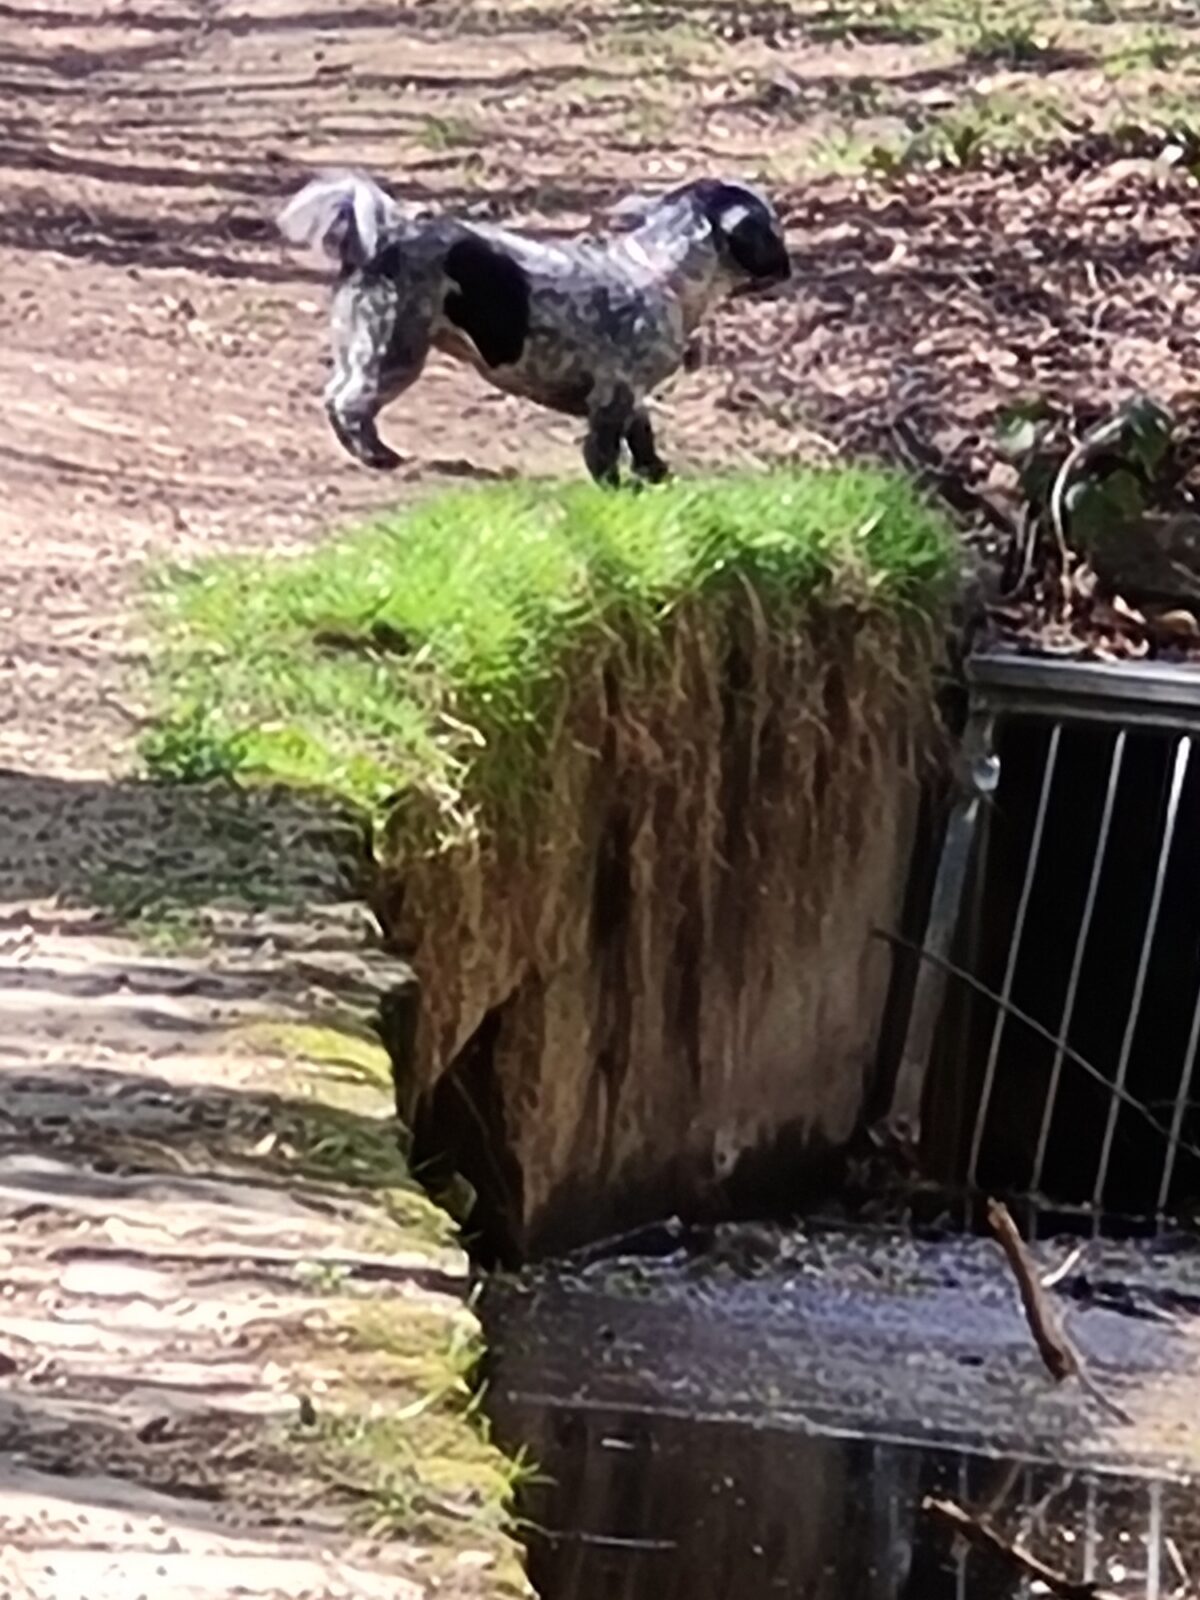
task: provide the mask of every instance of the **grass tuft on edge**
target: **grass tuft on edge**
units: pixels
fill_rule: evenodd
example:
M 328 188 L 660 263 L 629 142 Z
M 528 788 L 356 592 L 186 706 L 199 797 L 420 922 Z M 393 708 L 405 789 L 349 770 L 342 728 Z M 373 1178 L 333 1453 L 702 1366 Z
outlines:
M 572 683 L 621 641 L 648 671 L 681 603 L 721 604 L 749 583 L 775 624 L 801 626 L 814 604 L 924 618 L 937 611 L 953 569 L 953 542 L 947 522 L 904 477 L 880 468 L 797 468 L 678 482 L 642 494 L 605 492 L 590 485 L 504 485 L 440 494 L 297 558 L 219 558 L 158 574 L 152 605 L 161 640 L 159 717 L 142 750 L 152 776 L 178 782 L 220 778 L 265 779 L 334 790 L 379 814 L 399 798 L 416 796 L 437 818 L 426 848 L 444 848 L 473 827 L 480 806 L 496 821 L 517 817 L 545 786 L 543 761 L 568 704 Z

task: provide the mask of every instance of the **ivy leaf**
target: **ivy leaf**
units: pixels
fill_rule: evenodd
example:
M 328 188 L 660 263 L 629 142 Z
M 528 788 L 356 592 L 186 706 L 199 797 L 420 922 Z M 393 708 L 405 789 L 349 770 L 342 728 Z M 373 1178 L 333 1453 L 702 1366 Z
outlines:
M 1080 544 L 1086 546 L 1098 539 L 1103 540 L 1127 530 L 1139 521 L 1145 510 L 1142 486 L 1136 474 L 1127 468 L 1118 468 L 1100 481 L 1086 477 L 1072 486 L 1065 497 L 1071 536 Z
M 1011 460 L 1017 461 L 1030 457 L 1045 446 L 1054 431 L 1056 423 L 1053 413 L 1043 400 L 1033 399 L 1006 407 L 1000 412 L 996 429 L 997 446 Z
M 1126 455 L 1150 477 L 1155 475 L 1165 459 L 1171 445 L 1174 428 L 1174 419 L 1166 409 L 1148 397 L 1139 395 L 1123 409 L 1123 419 L 1126 424 Z

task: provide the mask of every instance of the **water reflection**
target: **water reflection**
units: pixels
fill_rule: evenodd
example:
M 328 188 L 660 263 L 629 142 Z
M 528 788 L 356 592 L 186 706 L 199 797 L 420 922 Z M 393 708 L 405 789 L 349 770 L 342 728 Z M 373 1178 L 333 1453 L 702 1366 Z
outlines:
M 1073 1581 L 1095 1580 L 1122 1596 L 1159 1600 L 1182 1592 L 1184 1570 L 1200 1572 L 1200 1537 L 1195 1489 L 1185 1484 L 1075 1473 L 1044 1464 L 1022 1464 L 876 1441 L 804 1436 L 788 1430 L 523 1400 L 499 1386 L 493 1393 L 493 1416 L 506 1444 L 525 1443 L 552 1481 L 531 1487 L 521 1511 L 537 1526 L 530 1539 L 530 1574 L 543 1600 L 745 1600 L 771 1594 L 822 1600 L 1002 1600 L 1047 1592 L 991 1555 L 965 1548 L 922 1509 L 923 1496 L 945 1497 L 987 1512 L 995 1527 Z
M 1090 1581 L 1120 1600 L 1200 1600 L 1200 1493 L 1182 1474 L 1196 1462 L 1197 1332 L 1186 1309 L 1198 1291 L 1194 1254 L 1100 1241 L 1091 1246 L 1086 1271 L 1126 1297 L 1071 1301 L 1072 1335 L 1091 1366 L 1137 1411 L 1137 1425 L 1117 1428 L 1080 1385 L 1051 1385 L 1029 1339 L 1003 1256 L 988 1241 L 809 1226 L 780 1232 L 750 1253 L 737 1229 L 706 1253 L 531 1268 L 514 1280 L 493 1280 L 482 1305 L 491 1350 L 489 1406 L 504 1444 L 525 1446 L 552 1481 L 531 1488 L 521 1510 L 541 1530 L 530 1539 L 530 1571 L 543 1600 L 736 1600 L 785 1595 L 808 1600 L 1009 1600 L 1048 1592 L 1010 1560 L 1018 1544 L 1081 1600 Z M 931 1496 L 983 1514 L 1010 1551 L 969 1548 L 922 1505 Z

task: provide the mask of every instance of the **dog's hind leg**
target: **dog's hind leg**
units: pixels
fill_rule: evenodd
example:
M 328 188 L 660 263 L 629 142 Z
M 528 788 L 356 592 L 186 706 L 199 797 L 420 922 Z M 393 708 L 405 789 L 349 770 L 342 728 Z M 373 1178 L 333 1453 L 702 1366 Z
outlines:
M 429 318 L 403 319 L 404 307 L 395 285 L 383 277 L 367 283 L 353 281 L 342 286 L 335 299 L 333 323 L 333 371 L 325 390 L 325 409 L 334 433 L 346 452 L 365 465 L 378 470 L 394 469 L 403 459 L 381 440 L 375 421 L 381 409 L 411 386 L 420 375 L 430 350 Z

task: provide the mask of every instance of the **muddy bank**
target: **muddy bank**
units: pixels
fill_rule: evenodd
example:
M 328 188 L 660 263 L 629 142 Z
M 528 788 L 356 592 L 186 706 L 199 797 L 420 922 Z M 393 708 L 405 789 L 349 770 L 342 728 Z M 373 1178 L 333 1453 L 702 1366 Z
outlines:
M 1131 1420 L 1123 1423 L 1079 1384 L 1052 1385 L 1032 1343 L 1003 1254 L 990 1240 L 961 1237 L 919 1239 L 893 1231 L 814 1226 L 801 1234 L 744 1225 L 718 1229 L 714 1247 L 703 1255 L 603 1260 L 576 1272 L 549 1265 L 492 1282 L 487 1303 L 488 1337 L 497 1354 L 493 1378 L 510 1395 L 574 1405 L 752 1422 L 765 1419 L 809 1434 L 857 1434 L 1137 1472 L 1191 1471 L 1200 1466 L 1200 1271 L 1189 1240 L 1135 1244 L 1092 1242 L 1053 1293 L 1088 1371 Z M 1073 1241 L 1045 1241 L 1034 1250 L 1043 1271 L 1064 1262 Z

